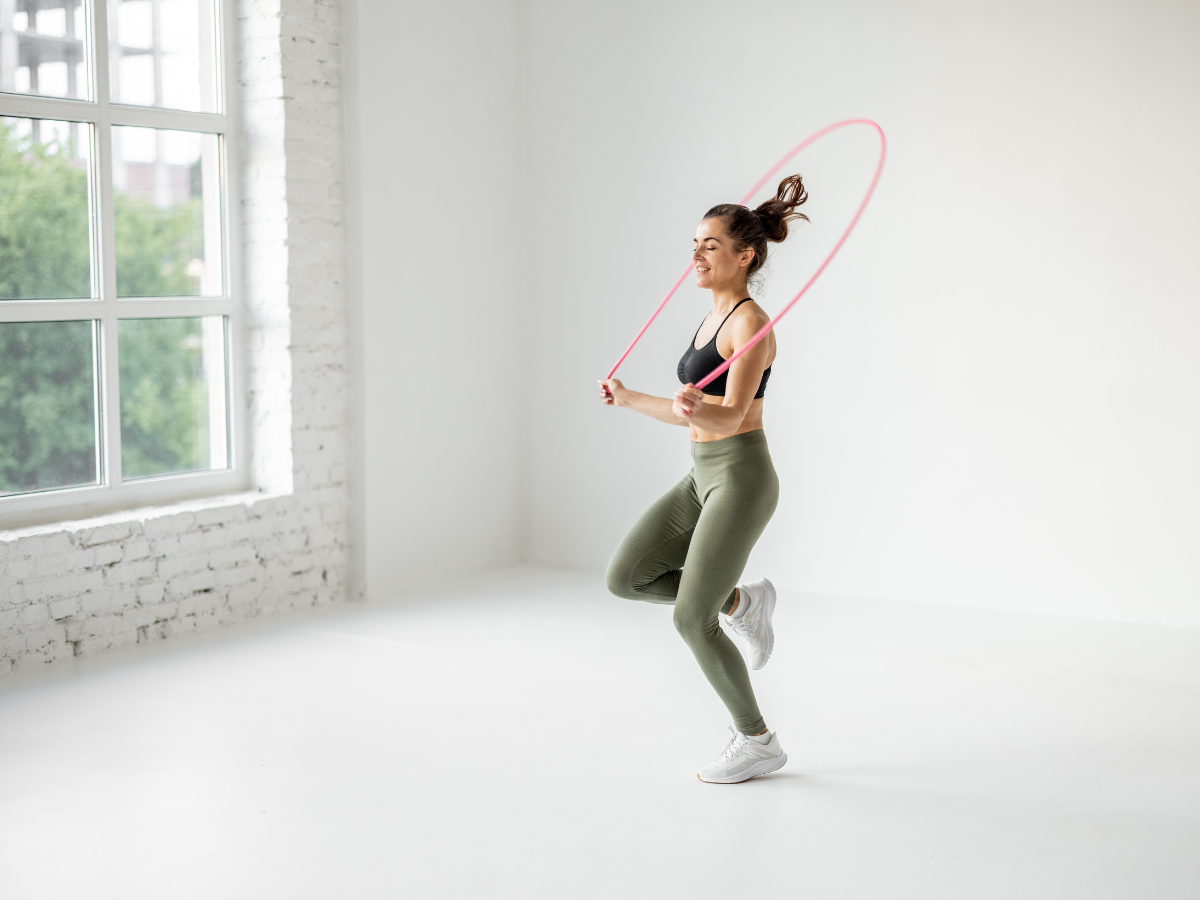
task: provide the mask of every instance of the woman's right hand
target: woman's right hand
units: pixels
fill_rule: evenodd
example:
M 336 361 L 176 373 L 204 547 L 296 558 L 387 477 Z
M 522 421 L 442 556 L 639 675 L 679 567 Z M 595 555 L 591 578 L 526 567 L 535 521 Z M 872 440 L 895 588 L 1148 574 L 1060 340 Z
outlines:
M 599 381 L 600 389 L 600 398 L 605 405 L 621 407 L 625 405 L 624 401 L 628 393 L 619 379 L 605 379 Z

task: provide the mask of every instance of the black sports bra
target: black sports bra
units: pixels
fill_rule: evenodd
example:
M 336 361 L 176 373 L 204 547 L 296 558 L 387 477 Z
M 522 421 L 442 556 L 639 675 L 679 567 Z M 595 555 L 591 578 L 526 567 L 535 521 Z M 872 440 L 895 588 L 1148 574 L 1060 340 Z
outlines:
M 725 361 L 717 349 L 716 340 L 721 328 L 737 308 L 752 298 L 745 298 L 736 305 L 725 318 L 709 342 L 700 349 L 695 348 L 694 343 L 700 327 L 690 342 L 677 367 L 677 374 L 681 384 L 696 383 Z M 713 396 L 726 396 L 727 370 L 702 389 L 703 394 Z M 753 398 L 757 399 L 764 397 L 766 387 L 772 368 L 768 367 L 763 373 L 759 387 Z

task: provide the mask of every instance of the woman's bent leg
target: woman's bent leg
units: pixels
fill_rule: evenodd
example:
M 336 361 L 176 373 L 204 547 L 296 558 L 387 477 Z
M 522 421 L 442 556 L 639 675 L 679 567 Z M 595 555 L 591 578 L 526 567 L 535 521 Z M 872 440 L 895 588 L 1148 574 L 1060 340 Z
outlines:
M 701 509 L 693 478 L 690 473 L 649 508 L 628 533 L 613 555 L 606 574 L 607 586 L 611 593 L 622 598 L 669 604 L 675 601 L 680 582 L 680 569 L 684 564 Z
M 755 453 L 738 460 L 740 465 L 721 467 L 709 474 L 698 457 L 696 471 L 703 508 L 693 534 L 679 583 L 673 622 L 692 650 L 704 674 L 730 712 L 736 728 L 744 734 L 757 734 L 765 727 L 741 653 L 719 626 L 718 613 L 727 603 L 743 571 L 751 551 L 773 513 L 778 498 L 778 483 L 763 443 L 762 454 Z M 724 454 L 736 447 L 722 448 Z

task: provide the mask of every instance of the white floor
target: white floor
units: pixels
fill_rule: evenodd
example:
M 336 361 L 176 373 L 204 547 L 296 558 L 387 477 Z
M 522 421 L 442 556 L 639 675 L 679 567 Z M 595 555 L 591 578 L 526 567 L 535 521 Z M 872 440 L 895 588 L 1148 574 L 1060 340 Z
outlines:
M 670 623 L 670 608 L 613 600 L 596 577 L 520 570 L 469 583 L 438 604 L 364 608 L 181 643 L 87 666 L 82 672 L 0 682 L 0 898 L 32 898 L 625 898 L 794 897 L 815 900 L 1037 900 L 1196 900 L 1200 895 L 1200 631 L 884 603 L 782 596 L 775 657 L 755 679 L 761 706 L 791 757 L 784 771 L 740 786 L 704 786 L 693 774 L 724 745 L 726 717 Z

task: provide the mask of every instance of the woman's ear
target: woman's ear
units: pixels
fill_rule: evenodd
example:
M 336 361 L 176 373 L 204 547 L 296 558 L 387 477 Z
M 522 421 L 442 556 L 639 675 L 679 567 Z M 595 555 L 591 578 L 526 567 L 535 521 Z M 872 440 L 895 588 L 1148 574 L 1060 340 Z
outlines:
M 739 254 L 739 267 L 744 267 L 749 265 L 755 256 L 755 250 L 748 248 Z

